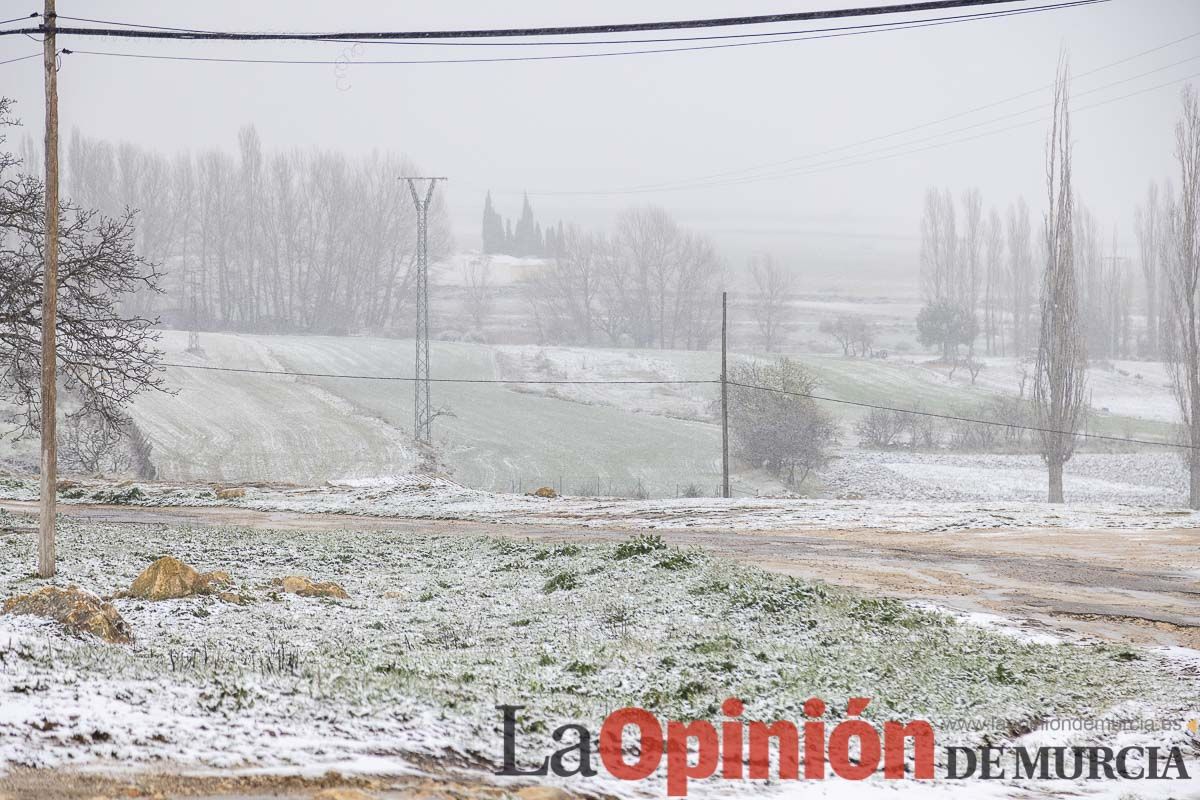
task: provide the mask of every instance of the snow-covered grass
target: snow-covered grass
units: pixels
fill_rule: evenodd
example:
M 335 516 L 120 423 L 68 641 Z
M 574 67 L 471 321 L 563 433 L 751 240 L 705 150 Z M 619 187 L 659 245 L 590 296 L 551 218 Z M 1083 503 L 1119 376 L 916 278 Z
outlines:
M 324 486 L 261 485 L 244 487 L 244 496 L 222 499 L 208 485 L 170 482 L 117 485 L 103 481 L 86 481 L 59 494 L 59 503 L 95 503 L 149 507 L 229 507 L 271 512 L 329 513 L 412 519 L 455 520 L 491 523 L 553 525 L 640 530 L 696 528 L 741 531 L 870 529 L 913 532 L 959 530 L 1042 528 L 1153 530 L 1200 527 L 1200 513 L 1175 505 L 1154 505 L 1150 502 L 1171 497 L 1166 491 L 1143 487 L 1142 502 L 1114 503 L 1106 497 L 1116 484 L 1100 479 L 1067 482 L 1068 490 L 1089 489 L 1097 493 L 1087 500 L 1057 505 L 1011 498 L 1041 495 L 1033 466 L 1006 476 L 1013 484 L 994 488 L 985 482 L 994 471 L 1005 477 L 1004 470 L 984 466 L 960 478 L 977 483 L 976 493 L 957 492 L 937 480 L 938 466 L 917 460 L 915 472 L 925 479 L 905 478 L 906 463 L 877 463 L 870 469 L 846 469 L 843 495 L 833 499 L 809 499 L 789 497 L 685 498 L 635 500 L 611 497 L 542 497 L 475 490 L 445 479 L 414 475 L 335 482 Z M 30 501 L 38 497 L 35 479 L 0 479 L 0 499 Z M 864 498 L 848 487 L 861 486 L 863 480 L 892 499 Z M 995 493 L 1012 495 L 1006 500 L 978 500 Z
M 873 501 L 998 502 L 1044 503 L 1047 495 L 1047 471 L 1040 456 L 1028 454 L 988 454 L 853 450 L 843 451 L 821 475 L 824 490 L 833 497 L 856 497 Z M 1168 507 L 1186 504 L 1187 471 L 1181 459 L 1173 453 L 1077 453 L 1066 467 L 1064 479 L 1065 497 L 1075 506 L 1125 504 L 1148 507 Z
M 137 642 L 128 648 L 75 638 L 33 618 L 0 617 L 0 765 L 151 765 L 163 759 L 182 769 L 213 766 L 313 771 L 323 766 L 394 773 L 409 770 L 409 756 L 428 755 L 482 767 L 500 758 L 498 703 L 524 704 L 522 736 L 529 753 L 552 747 L 548 733 L 561 724 L 580 721 L 595 732 L 607 710 L 634 703 L 674 719 L 713 718 L 724 697 L 741 696 L 754 719 L 801 719 L 804 699 L 822 696 L 837 721 L 849 696 L 872 697 L 866 716 L 872 720 L 926 718 L 936 725 L 939 743 L 1006 741 L 1052 717 L 1095 717 L 1123 703 L 1137 703 L 1147 715 L 1184 719 L 1200 700 L 1196 685 L 1147 652 L 1106 645 L 1045 644 L 956 621 L 950 616 L 740 566 L 700 551 L 672 549 L 645 535 L 610 545 L 555 544 L 495 538 L 344 531 L 289 531 L 94 524 L 65 519 L 60 527 L 60 584 L 73 583 L 105 595 L 123 588 L 157 556 L 172 554 L 204 570 L 226 570 L 249 603 L 239 606 L 211 597 L 155 602 L 115 599 Z M 33 559 L 33 536 L 0 536 L 0 597 L 33 590 L 44 583 L 25 573 Z M 343 584 L 350 600 L 318 600 L 277 593 L 270 580 L 294 572 Z
M 707 416 L 716 393 L 714 385 L 543 385 L 439 383 L 433 389 L 434 405 L 452 413 L 435 420 L 435 442 L 456 481 L 478 489 L 521 492 L 548 485 L 569 494 L 675 497 L 691 487 L 712 495 L 719 483 L 719 431 Z M 176 394 L 146 394 L 134 404 L 132 415 L 149 436 L 160 475 L 170 480 L 316 482 L 409 473 L 418 459 L 410 441 L 413 393 L 411 383 L 230 373 L 168 367 L 165 382 Z M 478 379 L 652 380 L 712 380 L 718 374 L 718 353 L 433 343 L 434 377 Z M 951 381 L 943 370 L 912 359 L 871 360 L 800 354 L 795 357 L 818 376 L 823 394 L 839 399 L 975 415 L 988 397 L 1017 388 L 1014 362 L 995 358 L 972 387 L 963 370 Z M 201 335 L 206 358 L 185 353 L 186 333 L 166 331 L 162 342 L 168 361 L 193 365 L 380 376 L 410 375 L 411 341 L 360 337 Z M 1127 364 L 1118 372 L 1093 371 L 1097 406 L 1111 409 L 1088 422 L 1093 429 L 1116 435 L 1161 438 L 1168 434 L 1171 400 L 1162 372 Z M 738 468 L 733 477 L 735 494 L 779 493 L 783 487 L 762 472 Z M 972 474 L 983 460 L 967 455 L 942 477 L 950 490 L 972 492 L 982 485 Z M 854 445 L 850 426 L 864 411 L 853 406 L 825 405 L 846 427 L 845 445 Z M 1115 491 L 1108 502 L 1145 502 L 1144 493 Z M 947 455 L 938 462 L 949 467 L 959 457 Z M 1008 466 L 1025 470 L 1024 460 Z

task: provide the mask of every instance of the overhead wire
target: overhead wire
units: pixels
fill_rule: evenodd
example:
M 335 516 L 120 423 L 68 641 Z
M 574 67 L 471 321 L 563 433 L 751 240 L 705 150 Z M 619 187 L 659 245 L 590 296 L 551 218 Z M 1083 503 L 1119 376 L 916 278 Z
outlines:
M 887 133 L 802 155 L 685 179 L 678 179 L 609 190 L 596 190 L 588 193 L 597 194 L 623 193 L 633 190 L 667 188 L 680 184 L 704 181 L 714 178 L 727 177 L 768 169 L 858 147 L 937 125 L 1015 101 L 1053 88 L 1053 84 L 1045 84 L 1037 88 L 1021 92 L 1007 97 L 936 119 Z M 1103 71 L 1200 36 L 1200 30 L 1187 35 L 1071 76 L 1070 83 Z M 532 194 L 544 195 L 549 193 L 528 192 Z
M 1101 0 L 1069 0 L 1065 2 L 1050 3 L 1039 6 L 986 12 L 977 14 L 967 14 L 855 25 L 783 31 L 767 31 L 699 36 L 623 39 L 590 39 L 563 41 L 478 41 L 322 39 L 318 42 L 351 43 L 375 45 L 473 47 L 504 47 L 581 46 L 624 44 L 659 44 L 664 43 L 774 37 L 889 27 L 915 21 L 927 22 L 977 19 L 1092 4 Z M 218 33 L 212 30 L 146 24 L 59 15 L 59 19 L 125 27 L 193 33 Z
M 713 380 L 572 380 L 550 379 L 478 379 L 456 378 L 429 378 L 429 382 L 465 384 L 561 384 L 569 385 L 606 384 L 651 385 L 678 384 L 702 384 L 718 382 Z M 253 369 L 163 362 L 160 366 L 222 372 L 323 378 L 334 378 L 387 381 L 414 382 L 417 378 L 409 376 L 387 376 L 356 374 L 346 374 Z
M 498 38 L 593 34 L 763 25 L 792 22 L 912 13 L 977 6 L 1010 5 L 1028 0 L 930 0 L 899 4 L 734 17 L 656 21 L 637 23 L 620 23 L 485 29 L 390 31 L 295 32 L 252 32 L 173 30 L 158 28 L 127 29 L 58 27 L 58 31 L 64 35 L 103 36 L 121 38 L 212 40 L 229 41 L 313 41 L 346 39 L 361 40 Z M 1109 0 L 1076 0 L 1062 5 L 1076 5 Z M 44 33 L 44 25 L 23 32 Z M 1 36 L 12 32 L 0 31 Z
M 662 48 L 525 56 L 501 56 L 458 58 L 408 59 L 353 59 L 354 66 L 409 65 L 430 65 L 554 61 L 692 52 L 811 41 L 957 24 L 982 19 L 992 19 L 1100 3 L 1109 0 L 1073 0 L 1073 2 L 1030 8 L 1014 9 L 966 16 L 962 18 L 939 21 L 899 21 L 885 27 L 755 41 Z M 239 63 L 281 65 L 338 65 L 347 63 L 345 59 L 296 59 L 170 55 L 73 48 L 66 52 L 88 55 L 151 60 L 211 63 Z M 335 41 L 349 43 L 355 40 L 324 39 L 314 41 Z M 59 29 L 66 33 L 72 29 Z
M 677 186 L 613 191 L 565 190 L 550 192 L 527 191 L 529 196 L 600 196 L 627 195 L 729 187 L 810 175 L 884 161 L 985 138 L 1041 123 L 1042 119 L 1033 119 L 966 137 L 893 153 L 887 151 L 921 142 L 1020 115 L 1036 109 L 1028 110 L 996 118 L 987 123 L 981 123 L 864 153 L 854 154 L 780 172 Z M 1171 86 L 1200 77 L 1200 73 L 1193 73 L 1182 77 L 1076 108 L 1071 109 L 1072 113 L 1085 111 Z M 1101 88 L 1108 88 L 1131 80 L 1126 79 Z
M 1122 443 L 1190 449 L 1196 449 L 1192 445 L 1084 432 L 1078 432 L 950 414 L 858 401 L 847 400 L 814 393 L 792 391 L 778 388 L 727 380 L 726 385 L 747 389 L 770 392 L 824 402 L 959 422 Z M 639 380 L 607 380 L 460 378 L 429 378 L 429 383 L 492 385 L 721 385 L 721 379 Z M 221 372 L 279 376 L 405 382 L 418 381 L 416 377 L 313 372 L 299 372 L 161 362 L 159 366 Z
M 1166 442 L 1085 432 L 1076 432 L 1058 429 L 970 417 L 849 400 L 811 393 L 793 391 L 732 381 L 727 381 L 727 385 L 743 388 L 799 397 L 817 401 L 938 419 L 1013 429 L 1025 430 L 1049 434 L 1110 441 L 1128 444 L 1138 444 L 1186 449 L 1200 449 L 1185 443 Z
M 45 54 L 38 52 L 40 53 L 34 53 L 27 55 L 0 61 L 0 65 L 9 64 L 43 56 Z

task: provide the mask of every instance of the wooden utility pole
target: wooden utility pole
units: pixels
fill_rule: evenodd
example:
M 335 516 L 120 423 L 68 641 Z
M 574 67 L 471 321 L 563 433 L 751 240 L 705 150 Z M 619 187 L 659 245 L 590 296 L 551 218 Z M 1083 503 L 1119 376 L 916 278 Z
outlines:
M 721 406 L 722 428 L 722 497 L 730 498 L 728 427 L 728 395 L 727 372 L 727 292 L 722 292 L 721 361 Z
M 56 346 L 58 239 L 58 119 L 56 29 L 55 0 L 45 0 L 43 17 L 44 39 L 45 130 L 44 146 L 45 166 L 44 272 L 43 276 L 41 386 L 41 444 L 39 554 L 38 575 L 43 578 L 52 577 L 56 571 L 55 537 L 56 519 Z

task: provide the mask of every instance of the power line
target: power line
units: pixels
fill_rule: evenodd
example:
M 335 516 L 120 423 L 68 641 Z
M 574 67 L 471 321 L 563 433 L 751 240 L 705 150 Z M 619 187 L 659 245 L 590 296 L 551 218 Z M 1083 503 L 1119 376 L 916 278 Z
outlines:
M 34 58 L 42 57 L 43 53 L 34 53 L 31 54 L 6 60 L 0 61 L 0 65 L 3 65 L 18 62 Z
M 403 46 L 494 47 L 582 46 L 623 44 L 657 44 L 677 42 L 723 40 L 786 36 L 888 27 L 905 24 L 912 21 L 894 21 L 845 26 L 784 31 L 775 31 L 697 36 L 625 39 L 597 39 L 566 41 L 528 41 L 524 42 L 504 41 L 495 42 L 479 41 L 417 41 L 330 39 L 317 41 L 339 43 L 352 43 Z M 1025 13 L 1090 4 L 1100 0 L 1069 0 L 1036 7 L 937 17 L 925 17 L 918 21 L 927 22 L 976 19 Z M 58 19 L 124 27 L 195 33 L 220 33 L 212 30 L 154 25 L 59 15 Z
M 1119 442 L 1129 444 L 1139 444 L 1187 449 L 1200 449 L 1187 444 L 1138 439 L 1056 429 L 946 414 L 847 400 L 809 393 L 798 392 L 769 387 L 729 381 L 729 385 L 743 388 L 799 397 L 818 401 L 939 419 L 1013 429 L 1026 430 L 1044 433 Z
M 1008 4 L 1027 0 L 928 0 L 923 2 L 766 15 L 591 25 L 557 26 L 496 29 L 391 31 L 361 31 L 312 33 L 288 32 L 244 32 L 165 30 L 154 28 L 130 29 L 56 27 L 56 33 L 70 35 L 149 39 L 244 41 L 311 41 L 334 40 L 443 39 L 530 37 L 557 35 L 577 35 L 745 26 L 920 12 L 964 7 Z M 0 33 L 43 33 L 44 26 L 31 29 Z
M 870 164 L 889 159 L 907 156 L 1000 134 L 1042 123 L 1042 119 L 1035 119 L 957 139 L 935 143 L 914 149 L 891 153 L 885 151 L 946 135 L 945 133 L 886 147 L 880 150 L 850 155 L 789 170 L 739 178 L 655 189 L 592 192 L 583 190 L 556 192 L 527 192 L 532 196 L 640 194 L 661 191 L 672 191 L 717 188 L 812 175 L 835 170 Z M 1194 73 L 1186 76 L 1077 108 L 1072 109 L 1072 113 L 1085 111 L 1177 84 L 1200 77 L 1200 73 Z M 995 122 L 1036 109 L 1028 110 L 990 120 Z M 972 125 L 957 130 L 966 130 L 979 125 Z M 1116 85 L 1126 81 L 1119 81 L 1110 85 Z
M 41 16 L 37 11 L 30 14 L 20 17 L 0 21 L 0 25 L 6 25 L 15 22 L 29 20 Z
M 529 195 L 542 196 L 583 195 L 604 196 L 704 188 L 710 180 L 721 178 L 736 178 L 744 175 L 748 178 L 756 178 L 751 173 L 811 159 L 899 136 L 966 116 L 1044 91 L 1053 85 L 1049 84 L 989 103 L 906 128 L 799 156 L 685 179 L 678 179 L 623 188 L 602 190 L 528 191 Z M 1200 36 L 1200 30 L 1185 36 L 1073 76 L 1071 82 Z M 1088 90 L 1074 96 L 1082 96 L 1176 66 L 1199 57 L 1193 56 L 1138 75 Z M 906 143 L 911 144 L 978 126 L 985 123 L 976 123 L 967 127 L 944 132 Z M 1043 105 L 995 118 L 991 122 L 1003 120 L 1044 107 Z M 870 153 L 857 153 L 844 158 L 859 158 Z M 733 185 L 728 183 L 713 183 L 714 186 Z
M 351 63 L 357 66 L 490 63 L 555 61 L 693 52 L 818 40 L 939 26 L 985 19 L 992 19 L 1100 3 L 1109 0 L 1073 0 L 1066 3 L 964 16 L 938 21 L 910 21 L 891 23 L 866 30 L 849 30 L 844 32 L 780 38 L 768 40 L 665 48 L 576 53 L 536 56 L 508 56 L 424 59 L 355 59 Z M 298 59 L 184 56 L 74 49 L 63 52 L 113 57 L 153 60 L 191 62 L 268 64 L 279 65 L 338 65 L 347 63 L 345 59 Z M 348 39 L 328 39 L 316 41 L 354 42 Z M 366 41 L 361 43 L 387 43 Z
M 565 385 L 612 384 L 643 385 L 692 384 L 715 384 L 717 380 L 570 380 L 548 379 L 543 380 L 529 379 L 513 380 L 495 379 L 441 378 L 428 378 L 429 382 L 471 384 L 534 384 L 539 385 L 550 384 Z M 224 367 L 161 362 L 161 366 L 178 368 L 226 372 L 302 377 L 335 378 L 389 381 L 415 382 L 419 378 L 412 376 L 389 376 L 303 372 Z
M 1194 449 L 1192 445 L 1081 432 L 1075 432 L 947 414 L 848 400 L 810 393 L 797 392 L 729 380 L 728 385 L 752 390 L 765 391 L 825 402 L 961 422 L 1110 441 L 1119 443 Z M 658 380 L 596 380 L 530 379 L 508 380 L 503 379 L 429 378 L 431 382 L 460 384 L 571 385 L 718 385 L 722 382 L 716 379 Z M 416 377 L 303 372 L 208 366 L 163 362 L 160 366 L 211 371 L 283 376 L 414 382 Z

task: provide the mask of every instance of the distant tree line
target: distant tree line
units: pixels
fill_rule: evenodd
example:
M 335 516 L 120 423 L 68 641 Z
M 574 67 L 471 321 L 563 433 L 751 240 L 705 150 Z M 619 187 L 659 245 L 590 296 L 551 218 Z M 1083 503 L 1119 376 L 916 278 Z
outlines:
M 115 144 L 73 132 L 67 150 L 65 186 L 81 205 L 114 214 L 137 210 L 136 252 L 163 272 L 164 295 L 146 289 L 127 301 L 139 314 L 160 313 L 167 322 L 196 329 L 230 329 L 247 331 L 340 333 L 358 330 L 387 331 L 412 320 L 411 300 L 416 230 L 412 199 L 400 176 L 418 172 L 404 156 L 378 152 L 358 158 L 316 149 L 265 152 L 253 126 L 240 129 L 236 153 L 218 149 L 164 154 L 127 143 Z M 436 194 L 430 222 L 430 259 L 447 253 L 450 242 L 446 214 Z
M 665 210 L 655 207 L 631 208 L 621 213 L 611 233 L 586 231 L 574 226 L 567 226 L 545 266 L 525 281 L 525 294 L 541 341 L 590 345 L 609 344 L 670 349 L 703 349 L 720 333 L 720 294 L 724 276 L 722 264 L 709 238 L 681 227 Z
M 485 197 L 482 224 L 482 250 L 484 254 L 499 254 L 523 257 L 543 257 L 556 255 L 564 235 L 562 221 L 555 227 L 549 227 L 544 231 L 536 219 L 527 195 L 523 199 L 522 212 L 515 225 L 507 218 L 502 217 L 495 209 L 490 192 Z
M 987 355 L 1028 355 L 1036 346 L 1037 275 L 1029 210 L 1023 198 L 1010 205 L 1005 218 L 993 207 L 985 217 L 978 189 L 966 190 L 957 206 L 949 190 L 931 188 L 926 192 L 921 230 L 921 281 L 928 325 L 920 329 L 923 344 L 937 347 L 948 362 L 956 361 L 962 347 L 970 360 L 980 348 Z M 1152 187 L 1145 212 L 1139 209 L 1137 224 L 1147 301 L 1146 324 L 1138 331 L 1133 324 L 1134 275 L 1128 261 L 1117 254 L 1115 230 L 1111 249 L 1107 249 L 1094 215 L 1075 197 L 1071 222 L 1083 332 L 1091 358 L 1157 357 L 1159 335 L 1156 308 L 1161 305 L 1155 239 L 1159 216 L 1156 191 Z M 946 338 L 934 341 L 938 326 L 948 334 Z

